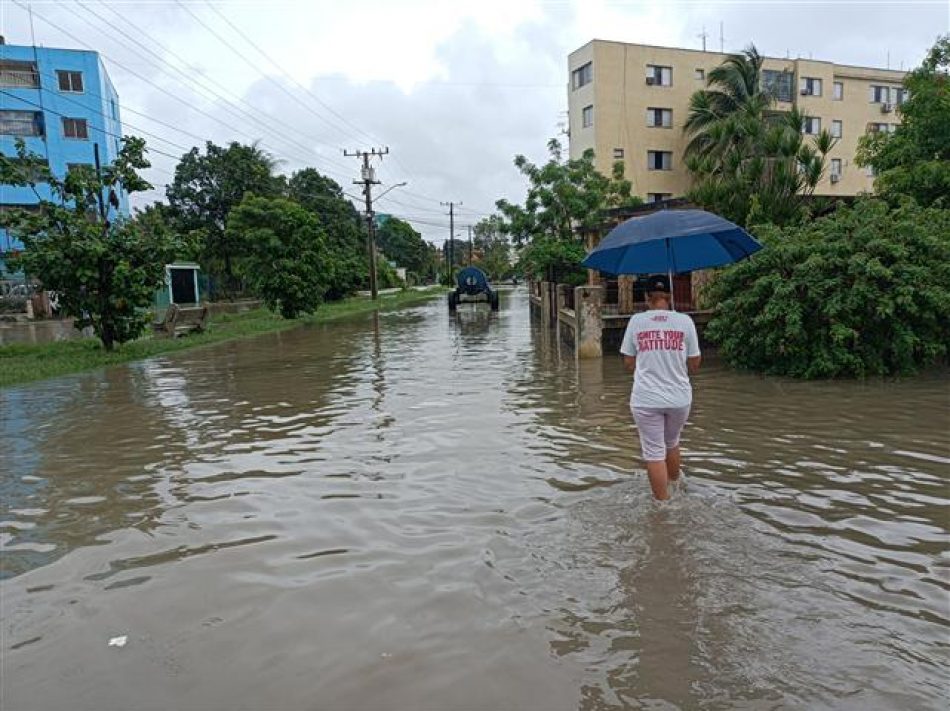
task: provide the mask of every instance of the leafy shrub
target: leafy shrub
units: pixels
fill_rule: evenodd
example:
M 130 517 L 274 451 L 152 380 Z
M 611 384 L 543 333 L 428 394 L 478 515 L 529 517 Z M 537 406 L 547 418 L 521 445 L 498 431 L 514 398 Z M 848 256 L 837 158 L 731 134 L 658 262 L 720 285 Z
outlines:
M 711 286 L 713 300 L 720 305 L 706 332 L 726 361 L 735 366 L 768 373 L 806 378 L 874 376 L 908 374 L 946 357 L 950 348 L 950 211 L 920 207 L 909 201 L 892 210 L 881 200 L 866 199 L 851 207 L 840 207 L 834 214 L 802 226 L 754 230 L 768 247 L 757 255 L 722 272 Z
M 239 267 L 242 275 L 270 309 L 278 311 L 285 318 L 293 318 L 302 313 L 313 313 L 323 301 L 332 268 L 325 232 L 317 216 L 297 203 L 286 199 L 247 196 L 241 204 L 231 210 L 228 219 L 227 228 L 231 242 L 240 245 L 245 256 Z

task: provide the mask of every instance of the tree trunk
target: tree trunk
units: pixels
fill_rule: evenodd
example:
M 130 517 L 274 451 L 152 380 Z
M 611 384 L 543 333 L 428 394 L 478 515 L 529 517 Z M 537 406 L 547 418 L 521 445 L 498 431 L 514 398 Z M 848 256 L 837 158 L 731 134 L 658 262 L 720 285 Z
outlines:
M 100 338 L 104 347 L 107 352 L 111 352 L 114 350 L 115 342 L 115 330 L 112 321 L 107 319 L 101 321 Z

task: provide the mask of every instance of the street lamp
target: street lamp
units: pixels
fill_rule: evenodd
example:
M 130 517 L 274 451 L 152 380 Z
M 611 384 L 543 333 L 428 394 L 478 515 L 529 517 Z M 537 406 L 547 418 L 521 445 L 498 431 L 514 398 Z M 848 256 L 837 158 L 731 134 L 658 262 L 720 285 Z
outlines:
M 396 188 L 403 187 L 409 184 L 405 181 L 403 182 L 397 183 L 393 185 L 386 190 L 378 196 L 377 195 L 376 200 L 382 199 L 386 194 Z
M 368 227 L 370 243 L 370 273 L 371 297 L 374 301 L 378 299 L 377 280 L 376 247 L 375 231 L 376 231 L 374 216 L 370 206 L 370 211 L 368 215 Z M 393 185 L 375 198 L 378 201 L 393 189 L 407 185 L 407 182 L 401 182 Z

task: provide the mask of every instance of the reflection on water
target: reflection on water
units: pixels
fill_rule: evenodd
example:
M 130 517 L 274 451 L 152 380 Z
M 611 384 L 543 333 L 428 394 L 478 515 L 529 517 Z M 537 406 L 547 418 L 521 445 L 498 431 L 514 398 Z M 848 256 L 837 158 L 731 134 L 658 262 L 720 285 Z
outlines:
M 948 388 L 946 372 L 897 383 L 800 383 L 732 373 L 714 364 L 698 376 L 693 416 L 684 438 L 685 484 L 666 506 L 653 503 L 640 467 L 627 407 L 629 380 L 616 358 L 576 363 L 548 331 L 530 325 L 524 291 L 505 293 L 500 313 L 466 306 L 450 316 L 444 302 L 303 329 L 5 391 L 0 396 L 0 514 L 3 707 L 14 709 L 436 708 L 441 709 L 946 708 L 948 663 Z M 130 637 L 122 651 L 106 644 L 119 633 Z

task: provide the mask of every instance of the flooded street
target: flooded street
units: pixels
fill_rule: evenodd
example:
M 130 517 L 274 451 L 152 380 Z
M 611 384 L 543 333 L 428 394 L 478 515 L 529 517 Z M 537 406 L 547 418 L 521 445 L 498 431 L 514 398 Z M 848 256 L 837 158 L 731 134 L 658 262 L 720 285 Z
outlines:
M 3 711 L 211 709 L 335 710 L 574 709 L 947 709 L 950 668 L 950 428 L 946 372 L 895 383 L 802 383 L 734 373 L 712 363 L 695 379 L 694 410 L 683 440 L 686 486 L 667 506 L 652 503 L 627 405 L 630 383 L 618 357 L 576 364 L 530 319 L 525 290 L 503 293 L 500 313 L 462 309 L 451 318 L 442 299 L 404 310 L 314 326 L 0 392 Z M 108 647 L 110 638 L 124 635 L 125 647 Z

